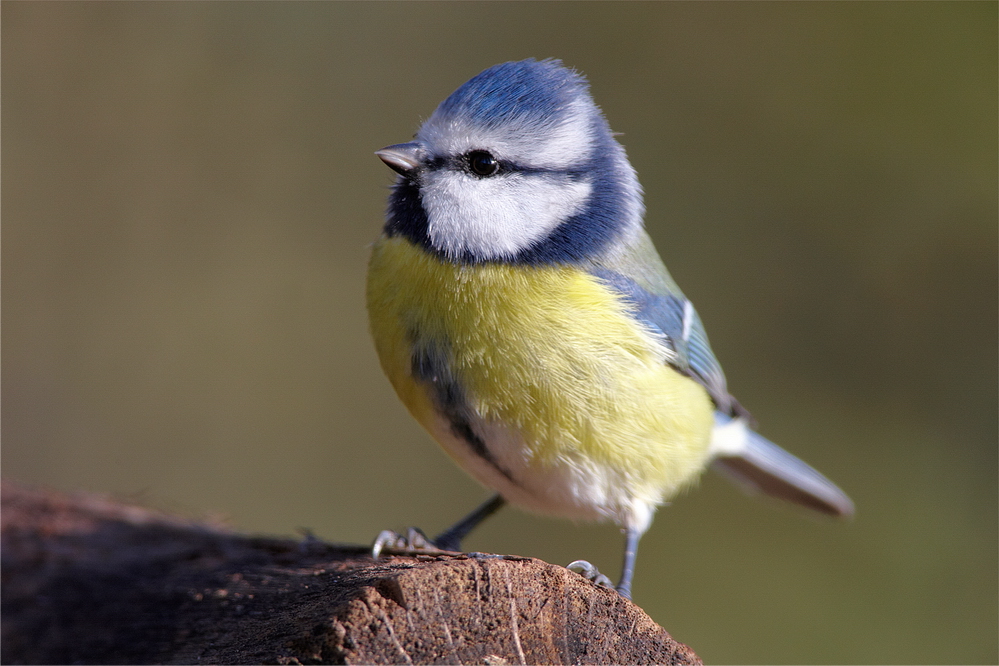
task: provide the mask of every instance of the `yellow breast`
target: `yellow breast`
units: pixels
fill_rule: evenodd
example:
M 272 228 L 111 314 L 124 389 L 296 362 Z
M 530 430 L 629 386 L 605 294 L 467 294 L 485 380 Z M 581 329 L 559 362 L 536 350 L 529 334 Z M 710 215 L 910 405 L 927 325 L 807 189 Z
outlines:
M 609 468 L 647 494 L 668 497 L 704 469 L 712 424 L 712 404 L 702 386 L 664 364 L 663 348 L 654 335 L 629 314 L 628 308 L 601 281 L 573 267 L 531 267 L 496 264 L 459 265 L 441 261 L 404 239 L 383 237 L 374 246 L 368 276 L 368 304 L 371 328 L 382 366 L 403 402 L 423 425 L 434 433 L 435 413 L 431 398 L 411 373 L 413 345 L 435 345 L 447 350 L 450 370 L 462 387 L 468 406 L 483 422 L 502 424 L 519 432 L 524 445 L 523 458 L 540 467 L 557 466 L 571 460 Z

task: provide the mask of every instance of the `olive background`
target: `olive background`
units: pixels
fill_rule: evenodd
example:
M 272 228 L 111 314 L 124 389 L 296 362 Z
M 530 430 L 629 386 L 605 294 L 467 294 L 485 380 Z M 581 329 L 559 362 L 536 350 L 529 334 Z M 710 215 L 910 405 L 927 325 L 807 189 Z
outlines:
M 646 187 L 647 225 L 674 276 L 698 308 L 735 395 L 754 413 L 764 434 L 834 478 L 858 504 L 854 521 L 829 521 L 744 495 L 712 472 L 692 491 L 660 510 L 639 551 L 634 600 L 709 663 L 996 663 L 997 609 L 997 3 L 901 3 L 6 3 L 2 3 L 2 469 L 4 477 L 57 488 L 99 491 L 195 517 L 221 515 L 241 530 L 286 535 L 304 527 L 333 542 L 368 542 L 382 529 L 418 525 L 435 534 L 487 496 L 412 422 L 382 375 L 368 338 L 363 296 L 368 245 L 379 234 L 391 172 L 371 153 L 407 139 L 453 89 L 487 66 L 511 59 L 557 57 L 584 73 Z M 505 509 L 465 542 L 469 549 L 534 556 L 559 564 L 585 557 L 616 579 L 623 541 L 614 526 L 579 525 Z

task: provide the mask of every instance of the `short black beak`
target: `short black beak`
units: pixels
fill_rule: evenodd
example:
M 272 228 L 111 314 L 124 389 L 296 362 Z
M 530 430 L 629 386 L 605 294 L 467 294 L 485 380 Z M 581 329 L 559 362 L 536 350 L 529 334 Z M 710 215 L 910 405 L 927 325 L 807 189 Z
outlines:
M 388 166 L 398 173 L 404 175 L 409 175 L 420 166 L 424 154 L 424 150 L 421 144 L 414 142 L 391 145 L 374 152 L 378 157 Z

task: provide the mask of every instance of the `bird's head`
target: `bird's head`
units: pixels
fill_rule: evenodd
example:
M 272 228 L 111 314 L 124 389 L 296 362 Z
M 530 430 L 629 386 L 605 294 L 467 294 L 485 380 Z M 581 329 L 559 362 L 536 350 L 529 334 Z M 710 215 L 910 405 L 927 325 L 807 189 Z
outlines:
M 539 264 L 580 262 L 598 255 L 642 226 L 643 205 L 637 176 L 599 109 L 591 98 L 585 78 L 554 60 L 527 60 L 492 66 L 468 81 L 442 102 L 410 143 L 391 145 L 375 153 L 399 175 L 390 200 L 386 233 L 403 235 L 449 261 L 473 263 L 491 261 Z

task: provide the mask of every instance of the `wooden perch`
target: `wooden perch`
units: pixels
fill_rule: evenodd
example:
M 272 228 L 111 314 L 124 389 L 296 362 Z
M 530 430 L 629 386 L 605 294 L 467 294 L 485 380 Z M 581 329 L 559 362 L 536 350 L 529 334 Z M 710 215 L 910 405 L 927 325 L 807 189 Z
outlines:
M 479 558 L 465 555 L 371 558 L 367 547 L 330 545 L 308 538 L 302 541 L 237 535 L 218 526 L 196 523 L 96 496 L 33 490 L 7 483 L 2 487 L 2 626 L 0 660 L 4 663 L 372 663 L 586 664 L 609 663 L 700 664 L 692 650 L 674 640 L 634 604 L 568 570 L 529 558 L 506 556 Z

